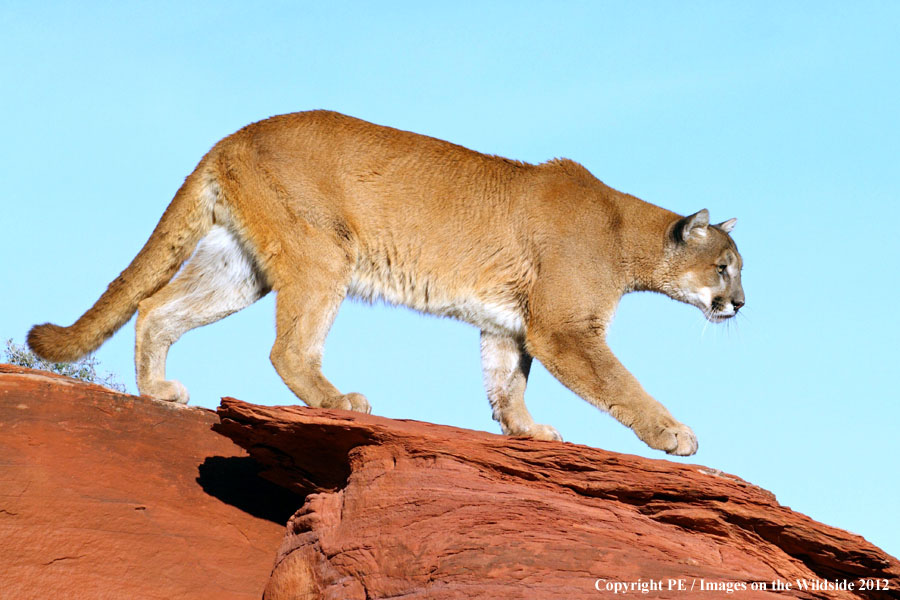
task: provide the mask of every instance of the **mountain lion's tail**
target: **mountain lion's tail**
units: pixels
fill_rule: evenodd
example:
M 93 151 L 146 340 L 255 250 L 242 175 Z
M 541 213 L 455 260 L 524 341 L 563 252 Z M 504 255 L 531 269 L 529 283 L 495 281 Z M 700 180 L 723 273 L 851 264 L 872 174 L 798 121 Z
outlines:
M 203 162 L 189 175 L 166 210 L 149 239 L 127 268 L 111 283 L 95 304 L 71 326 L 63 327 L 49 323 L 33 326 L 27 337 L 27 343 L 34 353 L 48 361 L 67 362 L 76 360 L 96 349 L 126 323 L 136 311 L 140 301 L 150 296 L 170 281 L 180 267 L 190 256 L 201 238 L 208 232 L 212 225 L 213 208 L 219 188 L 210 176 Z

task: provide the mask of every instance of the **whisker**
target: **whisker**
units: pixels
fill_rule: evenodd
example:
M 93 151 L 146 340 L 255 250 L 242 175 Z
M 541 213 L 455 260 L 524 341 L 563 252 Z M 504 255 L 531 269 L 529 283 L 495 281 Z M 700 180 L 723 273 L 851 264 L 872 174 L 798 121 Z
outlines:
M 701 341 L 705 336 L 706 331 L 711 321 L 709 319 L 712 313 L 711 307 L 710 309 L 702 309 L 702 317 L 704 321 L 703 327 L 701 331 L 701 337 L 700 335 Z
M 749 320 L 746 314 L 745 313 L 739 312 L 737 316 L 739 316 L 745 319 Z M 735 326 L 739 332 L 739 336 L 738 336 L 740 341 L 743 341 L 741 336 L 740 333 L 740 329 L 737 328 L 737 322 Z

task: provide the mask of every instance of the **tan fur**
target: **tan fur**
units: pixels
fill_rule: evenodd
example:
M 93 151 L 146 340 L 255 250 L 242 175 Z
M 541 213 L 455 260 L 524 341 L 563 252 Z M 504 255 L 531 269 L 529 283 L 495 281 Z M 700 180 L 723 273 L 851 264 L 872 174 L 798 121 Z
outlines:
M 553 427 L 535 424 L 524 405 L 524 391 L 532 357 L 538 358 L 563 384 L 634 430 L 648 445 L 677 455 L 693 454 L 697 447 L 695 435 L 647 393 L 610 352 L 605 342 L 606 329 L 621 295 L 634 290 L 654 290 L 699 307 L 713 322 L 733 316 L 744 302 L 740 281 L 741 258 L 729 234 L 734 220 L 711 227 L 705 210 L 685 218 L 607 187 L 576 162 L 558 159 L 537 166 L 485 155 L 440 140 L 375 125 L 332 112 L 318 111 L 276 117 L 250 125 L 219 142 L 186 180 L 145 247 L 88 312 L 68 329 L 49 324 L 34 327 L 27 338 L 35 353 L 54 360 L 71 360 L 95 349 L 137 310 L 136 375 L 141 393 L 187 403 L 187 392 L 180 383 L 164 379 L 167 349 L 185 332 L 240 310 L 272 290 L 277 291 L 276 338 L 270 360 L 289 388 L 308 405 L 370 411 L 362 394 L 343 394 L 321 374 L 322 347 L 337 310 L 347 295 L 405 305 L 422 312 L 458 318 L 481 328 L 485 385 L 496 417 L 505 434 L 560 440 Z

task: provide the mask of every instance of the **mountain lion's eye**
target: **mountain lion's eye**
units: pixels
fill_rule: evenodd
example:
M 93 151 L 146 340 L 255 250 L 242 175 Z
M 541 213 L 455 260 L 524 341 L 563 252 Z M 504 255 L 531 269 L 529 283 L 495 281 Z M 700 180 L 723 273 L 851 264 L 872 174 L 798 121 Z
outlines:
M 726 273 L 727 269 L 727 265 L 718 265 L 717 268 L 718 273 L 723 275 Z

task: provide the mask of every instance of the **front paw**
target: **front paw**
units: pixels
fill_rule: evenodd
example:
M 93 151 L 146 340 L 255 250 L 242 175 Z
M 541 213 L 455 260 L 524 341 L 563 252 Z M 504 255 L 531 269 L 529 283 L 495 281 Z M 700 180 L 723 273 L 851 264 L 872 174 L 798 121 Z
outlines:
M 656 440 L 658 445 L 650 444 L 653 447 L 662 450 L 671 455 L 682 456 L 689 456 L 695 454 L 698 449 L 698 443 L 697 438 L 693 431 L 687 425 L 676 422 L 665 427 L 657 433 Z
M 554 441 L 563 441 L 562 437 L 554 427 L 547 425 L 534 423 L 530 425 L 510 434 L 516 436 L 526 437 L 537 440 Z
M 630 426 L 639 438 L 652 448 L 664 451 L 670 455 L 687 456 L 695 454 L 698 448 L 697 437 L 689 427 L 677 421 L 663 409 L 658 411 L 644 411 L 636 415 L 637 419 L 625 421 L 613 411 L 613 415 L 625 424 Z

